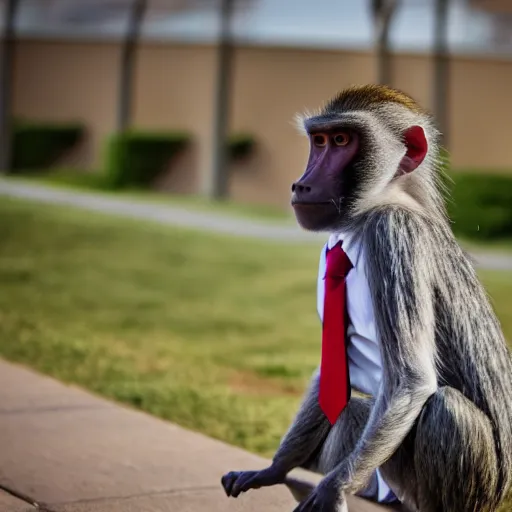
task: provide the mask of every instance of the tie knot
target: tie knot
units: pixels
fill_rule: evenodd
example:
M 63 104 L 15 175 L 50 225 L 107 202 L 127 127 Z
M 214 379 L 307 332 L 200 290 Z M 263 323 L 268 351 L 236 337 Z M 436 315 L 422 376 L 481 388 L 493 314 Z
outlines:
M 344 278 L 348 273 L 352 267 L 350 260 L 345 252 L 342 247 L 342 242 L 339 242 L 331 249 L 327 253 L 326 277 L 335 278 Z

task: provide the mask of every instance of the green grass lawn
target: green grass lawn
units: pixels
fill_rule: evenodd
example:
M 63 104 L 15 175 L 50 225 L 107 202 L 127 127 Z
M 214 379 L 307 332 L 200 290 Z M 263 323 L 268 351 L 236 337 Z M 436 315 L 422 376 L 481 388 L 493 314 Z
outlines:
M 3 198 L 0 203 L 0 326 L 0 355 L 111 398 L 124 402 L 182 425 L 267 456 L 272 454 L 295 412 L 308 379 L 320 357 L 320 325 L 316 311 L 316 279 L 319 245 L 289 245 L 208 235 L 70 209 Z M 481 274 L 492 296 L 507 335 L 512 340 L 512 273 L 485 272 Z
M 267 455 L 276 445 L 296 407 L 305 382 L 318 360 L 319 326 L 314 305 L 318 246 L 291 246 L 207 235 L 53 206 L 36 205 L 4 198 L 0 201 L 0 320 L 1 330 L 0 353 L 8 359 L 23 362 L 63 380 L 77 383 L 94 391 L 130 403 L 183 425 Z
M 81 171 L 73 169 L 56 169 L 47 171 L 30 173 L 8 177 L 9 181 L 32 182 L 47 185 L 81 190 L 118 198 L 128 198 L 134 200 L 179 206 L 214 213 L 234 215 L 267 222 L 293 223 L 295 220 L 291 211 L 284 208 L 280 208 L 268 205 L 258 204 L 239 203 L 231 200 L 221 201 L 213 201 L 205 197 L 194 195 L 173 194 L 168 192 L 154 190 L 126 189 L 113 191 L 107 188 L 105 178 L 101 173 Z

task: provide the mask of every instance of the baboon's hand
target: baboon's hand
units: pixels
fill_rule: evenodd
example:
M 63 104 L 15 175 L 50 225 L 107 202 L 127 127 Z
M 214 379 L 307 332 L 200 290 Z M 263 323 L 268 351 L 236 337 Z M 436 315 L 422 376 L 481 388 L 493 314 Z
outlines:
M 275 485 L 284 482 L 285 476 L 286 475 L 271 466 L 263 470 L 257 471 L 233 471 L 224 475 L 221 480 L 222 485 L 228 497 L 237 497 L 242 493 L 252 489 Z

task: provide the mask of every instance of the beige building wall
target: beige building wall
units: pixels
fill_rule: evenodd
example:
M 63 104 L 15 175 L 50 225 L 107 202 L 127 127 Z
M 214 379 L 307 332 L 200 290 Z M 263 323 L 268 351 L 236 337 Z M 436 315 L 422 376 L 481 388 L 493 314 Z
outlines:
M 232 196 L 238 201 L 257 201 L 284 206 L 288 205 L 290 185 L 303 171 L 308 150 L 307 141 L 299 135 L 294 123 L 295 113 L 316 109 L 339 89 L 351 84 L 373 82 L 376 62 L 370 53 L 357 52 L 251 47 L 241 47 L 236 50 L 232 102 L 232 130 L 253 133 L 258 149 L 251 161 L 232 167 Z M 93 43 L 34 41 L 25 40 L 18 43 L 15 71 L 15 114 L 42 120 L 82 120 L 90 130 L 88 140 L 73 157 L 72 164 L 92 168 L 100 168 L 102 139 L 114 129 L 118 85 L 119 45 L 114 43 Z M 207 189 L 211 162 L 215 62 L 215 49 L 208 46 L 144 43 L 138 52 L 133 111 L 134 127 L 186 131 L 194 138 L 190 149 L 170 170 L 160 185 L 174 191 L 192 193 Z M 512 169 L 512 153 L 509 147 L 512 136 L 512 62 L 458 57 L 452 60 L 450 91 L 450 136 L 453 163 L 458 168 Z M 430 57 L 414 55 L 398 55 L 394 59 L 395 84 L 427 106 L 431 105 L 430 89 L 432 65 Z
M 114 128 L 117 96 L 117 65 L 120 49 L 118 45 L 94 43 L 86 44 L 75 44 L 64 42 L 18 41 L 16 47 L 14 62 L 14 83 L 13 87 L 14 103 L 14 115 L 32 120 L 65 122 L 70 121 L 84 122 L 88 129 L 88 136 L 85 142 L 71 158 L 70 164 L 97 166 L 99 163 L 102 141 Z

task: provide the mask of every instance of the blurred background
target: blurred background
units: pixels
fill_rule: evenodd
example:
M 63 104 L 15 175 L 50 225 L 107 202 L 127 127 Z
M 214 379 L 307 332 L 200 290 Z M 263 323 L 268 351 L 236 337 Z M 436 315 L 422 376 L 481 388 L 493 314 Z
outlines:
M 288 207 L 290 183 L 301 173 L 308 148 L 292 126 L 295 113 L 316 108 L 341 88 L 352 84 L 378 82 L 402 88 L 435 113 L 455 170 L 506 171 L 512 167 L 508 142 L 512 139 L 511 106 L 512 5 L 506 0 L 320 0 L 313 2 L 298 0 L 3 0 L 4 27 L 1 155 L 2 167 L 15 172 L 52 165 L 90 173 L 107 172 L 116 187 L 138 178 L 118 175 L 119 156 L 111 146 L 130 142 L 107 141 L 114 134 L 131 129 L 148 144 L 168 146 L 144 164 L 143 179 L 156 188 L 182 194 L 197 194 Z M 44 124 L 52 142 L 37 150 L 28 139 L 26 123 Z M 71 125 L 65 133 L 55 134 L 59 124 Z M 23 141 L 15 128 L 25 129 Z
M 309 376 L 318 363 L 320 333 L 315 292 L 321 236 L 308 236 L 297 228 L 289 207 L 290 185 L 303 172 L 309 144 L 295 129 L 294 114 L 316 109 L 339 90 L 352 84 L 385 83 L 404 90 L 433 112 L 442 131 L 451 196 L 448 205 L 455 232 L 464 246 L 479 258 L 479 271 L 510 340 L 512 333 L 512 2 L 503 0 L 1 0 L 2 20 L 0 114 L 0 355 L 258 453 L 270 456 L 290 421 Z

